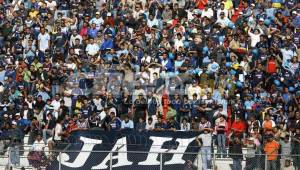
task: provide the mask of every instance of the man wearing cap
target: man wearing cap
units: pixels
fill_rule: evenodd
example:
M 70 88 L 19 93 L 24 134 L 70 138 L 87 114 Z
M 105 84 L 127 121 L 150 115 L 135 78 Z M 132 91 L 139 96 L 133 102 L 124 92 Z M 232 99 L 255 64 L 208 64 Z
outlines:
M 93 23 L 96 24 L 96 28 L 99 30 L 101 25 L 104 23 L 104 19 L 103 21 L 102 17 L 100 17 L 100 12 L 96 12 L 95 15 L 95 17 L 90 20 L 89 23 L 91 26 Z

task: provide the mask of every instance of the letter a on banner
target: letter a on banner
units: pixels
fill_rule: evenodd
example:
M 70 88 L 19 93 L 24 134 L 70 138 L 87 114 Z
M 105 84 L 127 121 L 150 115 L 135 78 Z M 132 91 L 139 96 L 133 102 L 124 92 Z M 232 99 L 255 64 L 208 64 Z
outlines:
M 102 142 L 102 140 L 92 139 L 90 138 L 80 137 L 80 140 L 84 143 L 82 148 L 81 151 L 83 152 L 79 152 L 78 156 L 76 158 L 72 163 L 67 161 L 71 160 L 70 159 L 69 155 L 65 153 L 62 153 L 61 158 L 61 164 L 67 166 L 71 168 L 78 168 L 83 166 L 86 162 L 90 155 L 92 150 L 95 145 L 103 143 Z M 58 156 L 57 160 L 60 161 Z
M 117 154 L 117 155 L 112 157 L 113 161 L 115 159 L 117 159 L 117 164 L 115 164 L 111 167 L 116 167 L 132 165 L 133 163 L 129 161 L 128 162 L 127 155 L 127 148 L 126 137 L 125 137 L 118 139 L 118 140 L 115 145 L 111 151 L 112 152 L 116 152 Z M 97 166 L 93 166 L 92 169 L 106 169 L 110 168 L 105 164 L 110 160 L 110 155 L 108 154 L 104 160 L 98 165 Z M 122 146 L 119 150 L 118 149 L 119 146 Z

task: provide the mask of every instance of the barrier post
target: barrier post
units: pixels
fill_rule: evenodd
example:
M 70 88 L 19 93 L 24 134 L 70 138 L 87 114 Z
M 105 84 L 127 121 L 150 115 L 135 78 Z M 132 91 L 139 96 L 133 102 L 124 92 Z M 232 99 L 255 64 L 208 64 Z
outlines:
M 112 164 L 113 154 L 114 153 L 110 152 L 110 170 L 112 170 Z
M 163 153 L 160 153 L 160 170 L 164 169 L 163 168 L 163 166 L 162 155 Z
M 59 152 L 59 170 L 61 170 L 61 152 Z
M 265 169 L 268 169 L 267 165 L 268 166 L 267 154 L 265 154 Z
M 213 158 L 212 169 L 215 170 L 215 159 L 216 155 L 214 151 L 213 154 Z

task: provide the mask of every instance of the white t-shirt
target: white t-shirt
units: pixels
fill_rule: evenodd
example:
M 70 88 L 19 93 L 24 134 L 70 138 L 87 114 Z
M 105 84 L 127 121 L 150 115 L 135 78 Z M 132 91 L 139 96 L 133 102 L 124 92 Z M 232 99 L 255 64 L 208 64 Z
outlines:
M 202 146 L 206 147 L 210 147 L 212 142 L 212 137 L 211 133 L 206 133 L 208 134 L 203 133 L 199 135 L 199 138 L 202 139 Z
M 98 46 L 95 42 L 94 44 L 88 44 L 86 48 L 87 55 L 88 54 L 93 56 L 94 55 L 96 55 L 100 48 L 99 49 L 99 44 Z
M 44 2 L 46 3 L 48 8 L 53 11 L 53 9 L 54 11 L 57 5 L 56 1 L 52 0 L 52 2 L 46 1 Z
M 43 148 L 45 148 L 45 144 L 43 140 L 38 141 L 37 139 L 33 144 L 32 148 L 34 152 L 35 151 L 43 151 Z
M 45 34 L 40 33 L 38 36 L 39 44 L 39 50 L 45 52 L 46 49 L 49 49 L 49 45 L 50 37 L 48 33 L 43 33 Z
M 61 140 L 61 136 L 58 135 L 61 133 L 62 133 L 62 125 L 58 123 L 57 123 L 55 127 L 54 141 L 55 140 Z

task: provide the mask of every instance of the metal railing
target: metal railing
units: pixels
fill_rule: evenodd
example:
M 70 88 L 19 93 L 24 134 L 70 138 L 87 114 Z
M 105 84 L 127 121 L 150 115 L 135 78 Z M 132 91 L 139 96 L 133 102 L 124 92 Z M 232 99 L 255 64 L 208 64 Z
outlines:
M 274 160 L 269 160 L 269 157 L 264 154 L 249 154 L 245 153 L 241 154 L 234 154 L 226 153 L 222 155 L 216 152 L 205 152 L 201 148 L 199 152 L 173 152 L 171 148 L 163 152 L 147 151 L 124 151 L 124 148 L 118 148 L 114 151 L 83 151 L 69 150 L 45 151 L 43 156 L 40 160 L 36 160 L 37 162 L 32 161 L 29 155 L 33 153 L 28 150 L 22 151 L 9 148 L 8 153 L 0 156 L 0 170 L 12 168 L 13 169 L 32 169 L 35 167 L 39 169 L 57 169 L 62 170 L 78 168 L 83 169 L 145 169 L 160 169 L 158 170 L 171 169 L 198 170 L 206 169 L 239 170 L 259 170 L 276 168 L 276 170 L 285 169 L 299 170 L 299 165 L 300 155 L 283 155 L 279 154 Z M 23 154 L 19 155 L 15 152 L 22 152 Z

